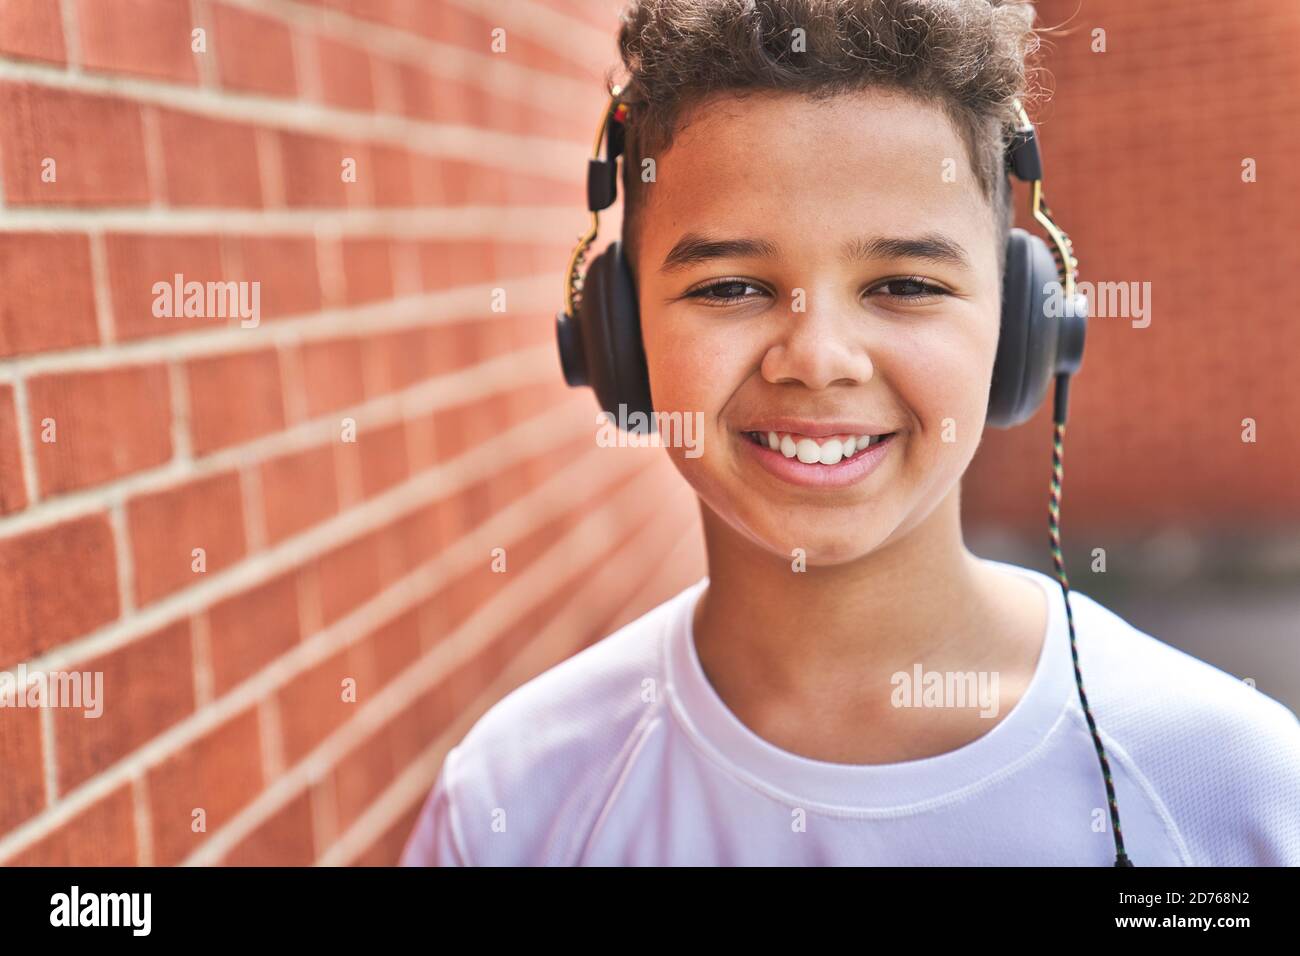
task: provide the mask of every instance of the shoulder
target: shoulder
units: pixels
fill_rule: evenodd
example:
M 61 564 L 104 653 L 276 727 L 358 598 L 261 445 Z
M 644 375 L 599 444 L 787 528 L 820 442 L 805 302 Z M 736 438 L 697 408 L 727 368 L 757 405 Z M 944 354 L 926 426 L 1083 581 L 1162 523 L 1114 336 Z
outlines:
M 446 862 L 474 865 L 569 862 L 591 816 L 599 811 L 601 796 L 612 789 L 640 734 L 660 705 L 664 640 L 703 582 L 698 582 L 647 613 L 513 690 L 484 713 L 447 757 L 433 792 L 427 800 L 404 862 Z M 438 834 L 434 817 L 443 817 L 444 838 Z M 440 854 L 430 845 L 440 839 L 448 844 Z M 417 852 L 422 840 L 428 853 Z
M 1161 805 L 1198 865 L 1300 865 L 1300 723 L 1294 711 L 1252 685 L 1143 631 L 1086 594 L 1071 591 L 1080 665 L 1091 708 L 1107 743 Z

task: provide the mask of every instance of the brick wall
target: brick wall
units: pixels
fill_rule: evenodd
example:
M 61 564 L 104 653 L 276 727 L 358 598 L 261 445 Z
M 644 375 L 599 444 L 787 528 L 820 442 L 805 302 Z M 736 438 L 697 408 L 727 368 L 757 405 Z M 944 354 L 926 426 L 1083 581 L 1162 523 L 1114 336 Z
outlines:
M 1085 281 L 1151 283 L 1150 325 L 1136 329 L 1128 319 L 1100 318 L 1090 322 L 1084 363 L 1073 387 L 1064 453 L 1063 530 L 1067 544 L 1086 545 L 1175 528 L 1194 535 L 1275 536 L 1293 541 L 1300 514 L 1300 331 L 1291 314 L 1285 283 L 1300 270 L 1300 192 L 1295 185 L 1300 139 L 1300 3 L 1263 0 L 1039 0 L 1040 23 L 1063 27 L 1047 48 L 1046 79 L 1055 92 L 1039 113 L 1048 201 L 1075 243 Z M 1046 563 L 1046 509 L 1051 468 L 1051 424 L 1049 407 L 1031 422 L 1010 431 L 989 430 L 963 488 L 971 524 L 1008 526 L 1029 532 Z M 1242 182 L 1242 161 L 1256 160 L 1257 182 Z M 1257 422 L 1255 443 L 1240 440 L 1245 417 Z M 1092 52 L 1097 28 L 1105 30 L 1106 52 Z
M 8 0 L 0 5 L 0 424 L 0 670 L 103 674 L 103 715 L 60 707 L 0 709 L 0 864 L 394 863 L 447 748 L 505 691 L 641 613 L 701 574 L 692 498 L 659 451 L 596 449 L 592 396 L 563 386 L 552 338 L 564 264 L 585 219 L 582 188 L 617 4 L 526 0 Z M 260 317 L 157 316 L 155 282 L 259 282 Z M 493 548 L 505 548 L 506 573 L 491 571 Z M 506 51 L 491 49 L 496 27 L 505 28 Z

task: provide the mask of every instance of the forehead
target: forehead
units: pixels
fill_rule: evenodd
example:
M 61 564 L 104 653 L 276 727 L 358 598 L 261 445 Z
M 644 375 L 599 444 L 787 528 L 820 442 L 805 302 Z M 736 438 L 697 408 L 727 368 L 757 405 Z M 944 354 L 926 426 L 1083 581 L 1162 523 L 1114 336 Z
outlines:
M 803 245 L 838 242 L 842 236 L 869 231 L 914 233 L 941 228 L 974 245 L 989 229 L 990 211 L 976 180 L 965 143 L 941 107 L 908 94 L 882 90 L 864 90 L 820 100 L 789 93 L 722 94 L 699 103 L 688 115 L 670 147 L 656 162 L 656 182 L 649 190 L 646 245 L 662 249 L 672 244 L 674 234 L 704 225 L 742 229 L 758 234 L 799 234 Z

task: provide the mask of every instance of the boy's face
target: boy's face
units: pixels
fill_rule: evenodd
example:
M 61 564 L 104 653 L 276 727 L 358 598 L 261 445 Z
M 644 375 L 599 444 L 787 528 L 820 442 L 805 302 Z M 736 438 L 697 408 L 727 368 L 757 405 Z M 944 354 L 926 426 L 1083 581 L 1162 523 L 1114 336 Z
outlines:
M 954 491 L 982 436 L 999 331 L 1000 292 L 995 218 L 974 177 L 964 143 L 940 107 L 896 93 L 867 90 L 819 102 L 791 94 L 723 95 L 697 110 L 657 162 L 656 183 L 645 185 L 637 272 L 642 328 L 656 412 L 703 413 L 702 455 L 671 449 L 675 464 L 707 506 L 735 530 L 787 561 L 793 548 L 803 548 L 810 564 L 848 562 L 908 533 Z M 750 248 L 723 249 L 690 241 L 748 240 Z M 893 435 L 864 452 L 856 433 Z

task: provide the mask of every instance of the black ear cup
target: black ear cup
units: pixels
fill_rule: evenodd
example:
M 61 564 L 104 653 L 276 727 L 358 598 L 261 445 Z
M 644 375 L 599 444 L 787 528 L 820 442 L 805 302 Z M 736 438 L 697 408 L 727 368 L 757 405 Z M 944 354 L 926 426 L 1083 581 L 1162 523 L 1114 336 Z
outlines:
M 618 421 L 625 421 L 635 412 L 642 412 L 653 432 L 654 417 L 634 283 L 620 241 L 615 241 L 592 261 L 585 275 L 577 317 L 557 314 L 557 340 L 566 381 L 572 386 L 589 385 L 595 392 L 600 406 Z
M 986 425 L 1007 429 L 1031 418 L 1040 406 L 1060 362 L 1062 319 L 1057 316 L 1064 308 L 1055 261 L 1046 243 L 1022 229 L 1013 228 L 1008 236 L 999 340 L 992 379 Z M 1082 324 L 1082 319 L 1071 327 L 1070 346 L 1077 337 L 1077 348 L 1080 358 L 1082 350 Z M 1048 314 L 1048 304 L 1055 295 L 1054 313 Z

